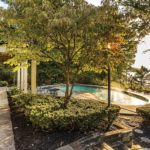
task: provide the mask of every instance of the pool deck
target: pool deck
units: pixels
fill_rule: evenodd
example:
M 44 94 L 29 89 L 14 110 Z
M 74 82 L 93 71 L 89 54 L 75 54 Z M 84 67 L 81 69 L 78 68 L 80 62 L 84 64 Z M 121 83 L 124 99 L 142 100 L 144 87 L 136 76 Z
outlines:
M 121 107 L 120 114 L 129 115 L 137 115 L 136 110 L 136 108 L 140 107 L 142 105 L 118 105 Z M 150 102 L 150 95 L 142 93 L 138 93 L 134 91 L 130 90 L 123 89 L 121 88 L 122 89 L 119 88 L 113 87 L 111 88 L 119 91 L 126 91 L 131 93 L 134 94 L 142 96 L 148 99 L 149 99 L 149 104 Z

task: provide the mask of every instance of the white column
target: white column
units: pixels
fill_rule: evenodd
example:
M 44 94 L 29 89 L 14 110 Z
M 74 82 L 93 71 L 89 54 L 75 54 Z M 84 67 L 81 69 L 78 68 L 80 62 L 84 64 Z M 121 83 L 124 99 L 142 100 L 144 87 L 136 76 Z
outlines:
M 20 69 L 17 71 L 17 87 L 19 90 L 21 85 L 20 82 L 21 82 L 20 79 L 21 76 L 20 75 L 21 72 Z
M 32 94 L 36 94 L 37 90 L 36 89 L 36 61 L 34 60 L 32 60 L 31 65 L 31 92 Z
M 23 62 L 21 65 L 21 90 L 23 91 L 24 89 L 24 68 L 22 66 L 23 66 Z
M 28 84 L 28 80 L 27 75 L 28 77 L 28 70 L 26 65 L 25 68 L 23 68 L 23 76 L 24 74 L 23 81 L 24 79 L 23 83 L 23 87 L 24 93 L 27 93 Z M 23 64 L 27 65 L 27 62 L 26 62 Z

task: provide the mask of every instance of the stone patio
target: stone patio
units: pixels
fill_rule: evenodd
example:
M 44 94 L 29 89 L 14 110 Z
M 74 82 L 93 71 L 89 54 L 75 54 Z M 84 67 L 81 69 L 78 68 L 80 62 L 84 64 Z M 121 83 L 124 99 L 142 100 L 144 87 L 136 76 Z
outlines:
M 10 112 L 8 102 L 6 90 L 5 88 L 0 88 L 0 150 L 15 150 L 14 137 L 12 129 L 11 119 L 10 118 Z

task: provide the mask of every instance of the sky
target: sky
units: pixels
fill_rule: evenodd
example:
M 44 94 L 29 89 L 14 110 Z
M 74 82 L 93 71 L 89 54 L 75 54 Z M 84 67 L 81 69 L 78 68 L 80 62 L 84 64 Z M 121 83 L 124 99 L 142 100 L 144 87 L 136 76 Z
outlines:
M 1 0 L 0 1 L 0 7 L 2 7 L 7 8 L 7 4 L 6 4 L 2 2 L 1 1 Z
M 143 39 L 138 46 L 137 51 L 136 57 L 135 60 L 135 64 L 132 66 L 139 68 L 143 65 L 144 66 L 150 69 L 150 52 L 146 53 L 144 53 L 145 50 L 150 49 L 150 35 L 148 35 L 144 38 Z M 100 1 L 102 0 L 85 0 L 91 4 L 95 5 L 96 6 L 100 5 Z M 1 1 L 1 0 L 0 1 L 0 7 L 8 8 L 7 7 L 7 5 L 2 2 Z

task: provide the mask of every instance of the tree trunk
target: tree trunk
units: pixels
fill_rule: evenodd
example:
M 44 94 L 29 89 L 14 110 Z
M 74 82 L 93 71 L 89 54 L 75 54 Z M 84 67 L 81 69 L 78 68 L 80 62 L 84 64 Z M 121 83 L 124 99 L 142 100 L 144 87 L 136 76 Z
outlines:
M 69 99 L 71 98 L 73 91 L 74 84 L 73 82 L 70 90 Z
M 132 78 L 130 82 L 131 85 L 131 89 L 133 89 L 133 80 Z
M 69 91 L 70 81 L 70 77 L 69 70 L 66 74 L 66 88 L 65 95 L 64 108 L 67 108 L 67 106 L 69 102 L 70 97 L 69 96 Z
M 143 79 L 142 78 L 140 83 L 142 88 L 143 84 Z
M 112 106 L 111 105 L 111 72 L 109 64 L 108 66 L 108 107 Z

